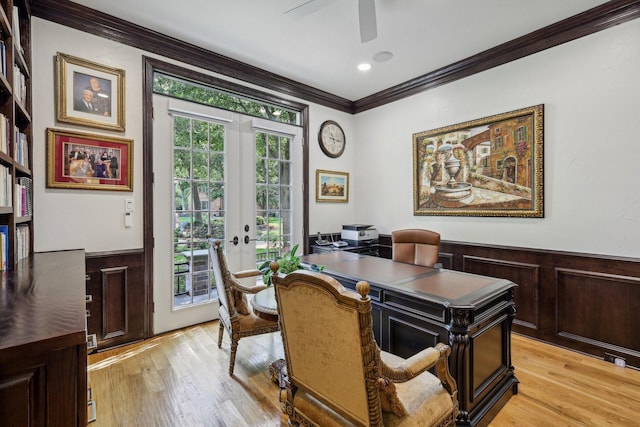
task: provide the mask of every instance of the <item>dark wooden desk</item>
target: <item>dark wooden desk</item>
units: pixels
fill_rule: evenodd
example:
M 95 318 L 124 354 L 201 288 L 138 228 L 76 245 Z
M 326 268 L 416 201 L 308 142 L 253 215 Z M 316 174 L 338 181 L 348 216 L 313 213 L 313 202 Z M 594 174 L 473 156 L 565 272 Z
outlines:
M 0 418 L 2 425 L 11 426 L 87 426 L 87 359 L 85 277 L 85 250 L 72 250 L 55 252 L 35 253 L 17 263 L 12 271 L 2 272 L 0 292 Z
M 342 251 L 314 254 L 301 257 L 302 263 L 325 265 L 325 273 L 335 278 L 346 287 L 353 289 L 358 281 L 365 280 L 371 285 L 372 312 L 375 337 L 381 349 L 406 358 L 441 341 L 451 346 L 450 369 L 458 384 L 460 412 L 457 425 L 486 425 L 517 390 L 518 381 L 511 363 L 511 330 L 516 311 L 513 296 L 516 285 L 507 280 L 442 269 L 435 269 L 396 262 L 386 259 Z

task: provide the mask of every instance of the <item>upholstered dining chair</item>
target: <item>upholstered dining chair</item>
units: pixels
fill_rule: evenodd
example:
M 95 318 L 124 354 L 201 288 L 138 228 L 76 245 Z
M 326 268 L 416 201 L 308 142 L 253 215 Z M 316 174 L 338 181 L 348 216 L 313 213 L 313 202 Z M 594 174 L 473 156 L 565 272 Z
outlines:
M 426 349 L 407 359 L 381 351 L 375 342 L 372 326 L 370 287 L 367 282 L 357 282 L 357 293 L 347 289 L 329 275 L 308 271 L 299 271 L 285 275 L 277 274 L 273 276 L 286 361 L 285 389 L 280 396 L 283 410 L 288 416 L 290 425 L 333 427 L 342 426 L 453 426 L 458 415 L 457 385 L 448 368 L 449 346 L 442 343 Z M 437 375 L 428 372 L 433 366 Z
M 209 253 L 217 289 L 219 304 L 219 327 L 218 348 L 222 347 L 223 331 L 226 330 L 231 340 L 229 374 L 233 376 L 236 354 L 240 338 L 279 331 L 279 326 L 277 321 L 263 319 L 255 315 L 248 305 L 246 295 L 256 293 L 266 288 L 263 284 L 250 286 L 242 283 L 239 279 L 262 276 L 264 274 L 258 270 L 246 270 L 232 274 L 228 269 L 225 255 L 222 249 L 220 240 L 209 239 Z
M 438 262 L 440 242 L 440 234 L 433 231 L 422 229 L 405 229 L 392 231 L 392 259 L 396 261 L 430 267 L 434 267 Z

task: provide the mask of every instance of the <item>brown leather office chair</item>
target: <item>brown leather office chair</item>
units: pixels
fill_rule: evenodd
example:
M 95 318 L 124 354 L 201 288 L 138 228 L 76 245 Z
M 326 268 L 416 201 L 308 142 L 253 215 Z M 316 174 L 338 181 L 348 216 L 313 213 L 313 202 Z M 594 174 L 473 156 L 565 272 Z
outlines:
M 254 294 L 266 288 L 265 285 L 246 286 L 237 279 L 251 277 L 259 277 L 264 274 L 258 270 L 246 270 L 233 274 L 229 272 L 225 256 L 222 249 L 220 240 L 209 239 L 209 253 L 217 289 L 219 302 L 219 328 L 218 347 L 221 348 L 225 328 L 231 340 L 229 375 L 233 375 L 235 361 L 238 344 L 241 338 L 260 334 L 275 332 L 279 330 L 278 322 L 263 319 L 255 315 L 247 303 L 246 294 Z
M 429 230 L 421 229 L 405 229 L 392 231 L 392 259 L 395 261 L 431 267 L 435 266 L 438 262 L 440 242 L 440 234 Z
M 275 274 L 272 279 L 275 288 L 285 354 L 287 372 L 282 395 L 283 409 L 292 425 L 332 427 L 343 426 L 443 426 L 454 425 L 458 412 L 457 385 L 448 368 L 449 346 L 441 343 L 426 349 L 407 359 L 380 351 L 374 339 L 372 326 L 371 301 L 368 295 L 370 289 L 368 282 L 357 282 L 358 293 L 348 290 L 328 275 L 307 271 L 298 271 L 287 275 Z M 436 376 L 427 371 L 435 366 Z

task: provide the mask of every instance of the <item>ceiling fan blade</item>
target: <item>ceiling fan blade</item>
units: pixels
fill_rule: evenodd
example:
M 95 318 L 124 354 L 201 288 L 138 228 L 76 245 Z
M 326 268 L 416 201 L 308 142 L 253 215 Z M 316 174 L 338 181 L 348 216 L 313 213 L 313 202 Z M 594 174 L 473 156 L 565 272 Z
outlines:
M 370 41 L 377 37 L 377 29 L 375 5 L 375 0 L 358 0 L 359 23 L 361 40 L 362 43 Z
M 299 4 L 283 12 L 283 14 L 291 16 L 295 18 L 300 18 L 311 14 L 338 0 L 299 0 Z

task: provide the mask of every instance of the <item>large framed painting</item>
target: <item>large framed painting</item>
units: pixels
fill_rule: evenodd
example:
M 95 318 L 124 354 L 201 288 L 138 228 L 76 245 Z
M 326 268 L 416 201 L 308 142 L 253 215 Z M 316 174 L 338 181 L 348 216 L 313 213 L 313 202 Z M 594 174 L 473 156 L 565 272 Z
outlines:
M 49 128 L 47 132 L 47 187 L 72 189 L 91 190 L 133 191 L 132 177 L 133 161 L 132 140 L 108 136 L 83 133 Z
M 543 104 L 418 133 L 413 134 L 413 155 L 414 215 L 486 216 L 497 217 L 544 217 L 543 200 Z
M 56 57 L 57 74 L 56 97 L 57 121 L 109 130 L 125 131 L 124 119 L 125 71 L 62 53 L 58 53 Z

